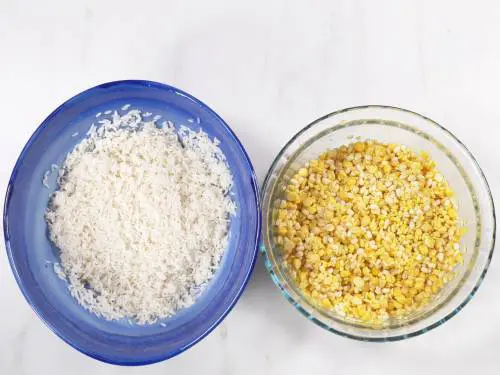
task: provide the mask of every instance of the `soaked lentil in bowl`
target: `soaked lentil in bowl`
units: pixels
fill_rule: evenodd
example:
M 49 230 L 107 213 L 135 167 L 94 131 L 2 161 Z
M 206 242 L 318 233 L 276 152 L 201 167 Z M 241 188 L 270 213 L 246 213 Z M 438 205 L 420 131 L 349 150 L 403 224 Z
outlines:
M 343 316 L 369 323 L 379 323 L 392 317 L 405 316 L 425 305 L 454 277 L 454 269 L 464 261 L 459 243 L 464 231 L 460 224 L 452 189 L 429 156 L 423 152 L 418 154 L 404 145 L 380 143 L 376 141 L 364 141 L 350 144 L 324 153 L 317 159 L 311 160 L 298 170 L 286 186 L 285 197 L 275 215 L 276 240 L 281 250 L 287 268 L 300 289 L 316 304 L 324 309 L 332 310 Z

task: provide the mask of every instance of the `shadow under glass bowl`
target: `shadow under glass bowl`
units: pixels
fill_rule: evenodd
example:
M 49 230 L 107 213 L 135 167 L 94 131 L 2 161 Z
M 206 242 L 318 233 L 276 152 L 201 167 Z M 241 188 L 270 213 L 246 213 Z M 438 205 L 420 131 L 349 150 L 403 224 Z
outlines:
M 263 227 L 261 241 L 261 250 L 264 255 L 266 266 L 273 280 L 287 299 L 306 317 L 325 329 L 350 338 L 366 341 L 388 341 L 401 340 L 424 333 L 440 325 L 458 313 L 472 297 L 486 274 L 493 253 L 495 238 L 495 216 L 494 205 L 488 184 L 477 162 L 463 144 L 447 130 L 433 121 L 419 114 L 399 108 L 383 106 L 366 106 L 350 108 L 332 113 L 315 121 L 303 129 L 288 142 L 275 159 L 265 179 L 262 190 Z M 355 319 L 342 317 L 335 312 L 323 309 L 312 303 L 298 288 L 284 266 L 280 250 L 274 239 L 272 218 L 278 204 L 284 197 L 284 188 L 292 176 L 308 161 L 315 158 L 328 149 L 333 149 L 360 139 L 402 144 L 418 152 L 426 151 L 437 164 L 437 168 L 447 180 L 454 191 L 460 219 L 467 230 L 460 244 L 464 257 L 464 263 L 456 269 L 457 274 L 427 305 L 404 317 L 390 319 L 381 326 L 375 327 Z
M 260 233 L 260 206 L 258 188 L 253 168 L 244 148 L 227 124 L 212 110 L 194 97 L 173 87 L 149 81 L 118 81 L 100 85 L 78 94 L 60 106 L 44 121 L 31 137 L 21 153 L 12 173 L 7 190 L 4 211 L 4 233 L 8 258 L 16 280 L 26 299 L 36 313 L 56 334 L 73 347 L 90 356 L 106 362 L 123 365 L 138 365 L 156 362 L 175 356 L 198 342 L 216 327 L 234 306 L 246 286 L 254 266 L 258 251 L 258 240 Z M 48 188 L 43 186 L 42 181 L 46 171 L 51 171 L 52 164 L 61 165 L 66 155 L 82 140 L 93 123 L 112 116 L 114 110 L 121 114 L 133 109 L 148 112 L 173 122 L 175 126 L 184 125 L 196 131 L 200 129 L 221 141 L 219 146 L 225 155 L 234 180 L 232 192 L 237 209 L 230 222 L 229 243 L 218 270 L 194 304 L 190 307 L 179 311 L 171 317 L 150 325 L 129 324 L 127 320 L 110 321 L 100 318 L 81 307 L 70 294 L 67 283 L 59 278 L 54 271 L 53 264 L 59 261 L 58 251 L 48 239 L 44 214 L 50 196 L 56 188 L 57 172 L 47 175 Z

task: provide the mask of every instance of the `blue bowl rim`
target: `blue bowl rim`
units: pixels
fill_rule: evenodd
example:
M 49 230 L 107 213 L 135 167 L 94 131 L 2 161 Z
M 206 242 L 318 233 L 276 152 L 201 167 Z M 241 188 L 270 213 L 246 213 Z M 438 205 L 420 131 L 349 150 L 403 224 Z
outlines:
M 259 187 L 254 168 L 248 155 L 241 142 L 231 128 L 218 114 L 202 101 L 184 91 L 163 83 L 145 80 L 118 80 L 100 84 L 83 91 L 68 99 L 54 110 L 38 127 L 33 133 L 23 148 L 16 162 L 10 177 L 6 192 L 4 203 L 3 220 L 4 239 L 8 260 L 18 286 L 27 302 L 38 317 L 51 331 L 76 350 L 90 357 L 109 364 L 127 366 L 135 366 L 151 364 L 163 361 L 179 355 L 199 342 L 215 329 L 225 318 L 233 308 L 243 293 L 249 281 L 255 266 L 259 251 L 261 228 L 261 207 Z M 197 104 L 202 108 L 215 116 L 226 129 L 238 146 L 248 166 L 255 203 L 257 210 L 257 219 L 254 237 L 255 249 L 251 265 L 237 294 L 224 313 L 204 332 L 188 344 L 177 350 L 168 352 L 164 355 L 153 357 L 143 361 L 131 362 L 125 362 L 115 361 L 105 356 L 87 351 L 70 341 L 39 311 L 33 305 L 30 297 L 26 291 L 24 285 L 12 256 L 8 223 L 8 206 L 18 171 L 33 142 L 43 130 L 47 127 L 54 116 L 64 110 L 67 104 L 93 94 L 94 91 L 120 85 L 137 85 L 146 88 L 154 87 L 160 89 L 170 91 L 183 96 Z

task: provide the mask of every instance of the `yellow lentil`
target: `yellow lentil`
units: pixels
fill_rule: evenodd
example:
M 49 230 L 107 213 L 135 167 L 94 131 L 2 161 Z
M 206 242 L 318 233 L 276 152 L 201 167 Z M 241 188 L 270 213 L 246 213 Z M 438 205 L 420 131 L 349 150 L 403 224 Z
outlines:
M 364 322 L 378 323 L 390 317 L 404 316 L 427 303 L 454 275 L 453 269 L 463 261 L 458 245 L 464 230 L 458 226 L 458 216 L 452 190 L 426 153 L 417 154 L 403 145 L 367 141 L 358 142 L 326 152 L 299 169 L 286 188 L 285 197 L 277 210 L 275 226 L 278 243 L 291 274 L 305 294 L 321 307 Z

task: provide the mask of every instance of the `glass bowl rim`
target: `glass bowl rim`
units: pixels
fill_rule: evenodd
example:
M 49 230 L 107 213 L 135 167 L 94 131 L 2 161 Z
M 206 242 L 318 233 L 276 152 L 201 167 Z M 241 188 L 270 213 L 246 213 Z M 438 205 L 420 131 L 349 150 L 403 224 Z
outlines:
M 495 207 L 492 193 L 484 173 L 476 159 L 467 147 L 456 136 L 443 126 L 428 117 L 416 112 L 396 106 L 382 105 L 371 104 L 344 108 L 327 114 L 313 121 L 298 131 L 281 149 L 272 162 L 265 177 L 261 190 L 261 201 L 263 206 L 267 194 L 269 180 L 278 162 L 298 137 L 316 125 L 327 119 L 344 113 L 367 109 L 390 110 L 412 115 L 420 118 L 437 128 L 452 139 L 465 153 L 467 157 L 473 164 L 479 175 L 487 193 L 487 199 L 491 205 L 492 225 L 491 245 L 488 253 L 488 257 L 479 277 L 475 285 L 462 302 L 443 318 L 425 327 L 409 333 L 383 337 L 369 337 L 343 332 L 328 325 L 309 313 L 306 309 L 302 307 L 301 300 L 294 299 L 287 291 L 275 273 L 274 268 L 269 255 L 271 251 L 266 248 L 263 235 L 261 235 L 260 246 L 260 251 L 264 256 L 264 263 L 274 283 L 278 288 L 283 296 L 304 316 L 309 320 L 328 331 L 344 337 L 360 341 L 377 342 L 387 342 L 398 341 L 421 335 L 445 323 L 460 312 L 474 296 L 485 277 L 490 265 L 495 248 L 496 234 L 496 218 Z M 313 309 L 317 310 L 317 308 L 313 306 Z
M 212 332 L 226 317 L 236 304 L 246 288 L 253 272 L 257 260 L 262 222 L 260 194 L 257 178 L 251 159 L 237 136 L 231 128 L 216 112 L 203 102 L 190 94 L 173 86 L 153 81 L 132 79 L 106 82 L 84 90 L 66 100 L 48 115 L 34 131 L 22 149 L 16 161 L 11 173 L 5 194 L 3 212 L 3 224 L 4 240 L 8 261 L 16 282 L 23 296 L 38 318 L 56 335 L 73 348 L 90 357 L 109 364 L 124 366 L 139 366 L 151 364 L 167 360 L 178 355 L 187 350 L 199 342 Z M 153 87 L 160 90 L 171 91 L 193 102 L 214 116 L 225 129 L 236 144 L 247 167 L 249 177 L 257 211 L 254 235 L 248 236 L 254 240 L 255 246 L 250 266 L 246 273 L 241 286 L 234 298 L 228 305 L 226 310 L 215 321 L 211 326 L 186 345 L 158 356 L 137 361 L 125 362 L 103 355 L 86 350 L 76 343 L 69 340 L 44 314 L 35 307 L 21 277 L 14 261 L 10 244 L 10 234 L 8 226 L 9 215 L 8 210 L 10 199 L 18 172 L 33 143 L 38 137 L 50 124 L 51 119 L 57 114 L 65 110 L 66 105 L 90 95 L 99 90 L 121 85 L 136 85 L 145 89 Z

